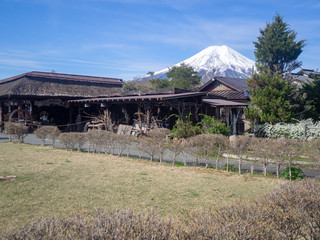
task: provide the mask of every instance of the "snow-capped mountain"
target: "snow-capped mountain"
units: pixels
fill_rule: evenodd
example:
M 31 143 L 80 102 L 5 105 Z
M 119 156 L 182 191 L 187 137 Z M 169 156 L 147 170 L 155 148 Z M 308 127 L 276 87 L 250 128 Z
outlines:
M 193 67 L 200 74 L 202 81 L 207 81 L 211 79 L 215 76 L 220 76 L 238 78 L 246 78 L 252 76 L 252 69 L 255 64 L 254 61 L 249 59 L 232 49 L 227 46 L 224 45 L 220 46 L 212 46 L 208 47 L 200 52 L 189 58 L 173 66 L 178 66 L 182 63 L 186 64 Z M 160 71 L 155 72 L 153 78 L 165 78 L 169 68 L 167 68 Z

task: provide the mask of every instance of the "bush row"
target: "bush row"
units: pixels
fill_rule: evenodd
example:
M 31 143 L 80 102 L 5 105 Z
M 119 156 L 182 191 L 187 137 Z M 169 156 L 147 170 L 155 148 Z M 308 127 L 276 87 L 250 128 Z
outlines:
M 225 156 L 226 163 L 225 170 L 230 171 L 229 160 L 230 156 L 238 158 L 238 170 L 240 175 L 242 172 L 242 162 L 245 158 L 251 160 L 251 173 L 253 174 L 255 164 L 260 163 L 263 168 L 263 172 L 266 177 L 269 164 L 276 164 L 277 168 L 276 172 L 278 179 L 280 176 L 280 167 L 285 165 L 288 169 L 288 173 L 283 175 L 289 179 L 294 179 L 298 177 L 302 177 L 302 174 L 298 175 L 294 175 L 292 171 L 292 166 L 296 158 L 303 155 L 316 164 L 319 162 L 320 148 L 320 140 L 313 140 L 305 143 L 301 141 L 286 138 L 278 139 L 254 138 L 245 136 L 237 137 L 229 137 L 219 134 L 211 134 L 207 133 L 194 136 L 187 139 L 170 139 L 170 130 L 161 128 L 150 131 L 147 136 L 136 137 L 129 135 L 118 135 L 109 131 L 93 130 L 86 133 L 62 133 L 55 127 L 44 126 L 34 131 L 35 135 L 42 139 L 43 145 L 46 138 L 51 139 L 52 145 L 57 137 L 65 147 L 72 150 L 76 149 L 81 150 L 86 143 L 89 152 L 92 152 L 122 155 L 125 152 L 129 155 L 139 154 L 139 158 L 147 157 L 152 161 L 157 157 L 161 163 L 165 152 L 169 153 L 173 166 L 179 156 L 185 165 L 191 161 L 196 165 L 201 160 L 204 162 L 206 167 L 213 166 L 217 169 L 222 169 L 222 156 Z
M 146 213 L 136 213 L 130 210 L 113 211 L 97 210 L 94 214 L 82 213 L 63 218 L 42 218 L 30 224 L 23 226 L 12 232 L 0 237 L 2 239 L 119 239 L 319 239 L 320 233 L 320 183 L 316 180 L 308 179 L 299 182 L 284 184 L 261 198 L 245 202 L 237 202 L 232 205 L 216 209 L 209 209 L 195 210 L 183 217 L 171 216 L 171 218 L 164 218 L 154 212 Z

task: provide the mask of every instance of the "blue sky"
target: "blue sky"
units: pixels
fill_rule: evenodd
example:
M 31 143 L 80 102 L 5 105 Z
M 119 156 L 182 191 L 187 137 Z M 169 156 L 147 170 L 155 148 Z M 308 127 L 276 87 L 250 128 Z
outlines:
M 303 67 L 313 69 L 320 68 L 320 0 L 298 0 L 249 0 L 243 1 L 221 0 L 81 0 L 0 0 L 0 79 L 30 71 L 54 71 L 64 73 L 91 75 L 120 78 L 128 80 L 145 75 L 149 71 L 157 71 L 190 57 L 210 45 L 226 45 L 255 61 L 253 43 L 259 34 L 259 28 L 264 28 L 267 22 L 271 22 L 276 12 L 283 16 L 285 21 L 289 23 L 291 28 L 298 33 L 297 40 L 307 39 L 307 45 L 299 58 L 303 63 Z

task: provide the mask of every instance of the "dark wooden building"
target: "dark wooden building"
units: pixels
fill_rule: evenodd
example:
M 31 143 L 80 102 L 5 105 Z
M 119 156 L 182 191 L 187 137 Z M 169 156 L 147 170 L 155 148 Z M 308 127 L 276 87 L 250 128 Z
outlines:
M 107 125 L 104 127 L 115 130 L 120 124 L 127 125 L 132 125 L 143 130 L 155 127 L 166 127 L 170 128 L 174 125 L 176 118 L 167 118 L 173 114 L 184 116 L 190 112 L 192 113 L 195 121 L 197 121 L 198 113 L 201 113 L 202 102 L 202 98 L 207 94 L 203 92 L 192 92 L 175 88 L 171 88 L 169 89 L 162 89 L 134 92 L 126 92 L 115 94 L 113 95 L 115 96 L 73 100 L 70 100 L 70 103 L 76 105 L 83 110 L 83 113 L 88 116 L 100 116 L 100 119 Z
M 207 93 L 205 98 L 203 99 L 204 107 L 204 112 L 209 115 L 214 116 L 222 121 L 228 125 L 231 126 L 232 134 L 243 134 L 243 132 L 249 128 L 249 123 L 245 121 L 244 116 L 244 108 L 249 105 L 250 99 L 248 93 L 246 92 L 247 88 L 246 79 L 238 78 L 218 77 L 214 77 L 214 78 L 201 87 L 198 91 Z
M 198 114 L 203 113 L 213 116 L 231 126 L 232 134 L 240 134 L 244 132 L 243 109 L 249 102 L 249 97 L 246 91 L 246 79 L 216 77 L 207 83 L 198 90 L 193 92 L 175 88 L 132 92 L 123 92 L 121 79 L 77 75 L 43 72 L 29 72 L 0 81 L 0 126 L 7 121 L 18 121 L 35 126 L 44 125 L 57 125 L 61 130 L 80 131 L 91 126 L 97 126 L 115 131 L 121 124 L 141 129 L 148 129 L 154 127 L 172 127 L 175 122 L 176 118 L 167 118 L 173 114 L 184 116 L 191 112 L 193 121 L 199 121 Z
M 72 99 L 87 98 L 92 97 L 107 96 L 116 92 L 122 92 L 122 79 L 99 77 L 65 74 L 50 72 L 29 72 L 23 74 L 5 79 L 0 81 L 0 126 L 6 121 L 19 121 L 28 124 L 45 124 L 66 125 L 75 122 L 80 110 L 72 108 L 68 101 Z

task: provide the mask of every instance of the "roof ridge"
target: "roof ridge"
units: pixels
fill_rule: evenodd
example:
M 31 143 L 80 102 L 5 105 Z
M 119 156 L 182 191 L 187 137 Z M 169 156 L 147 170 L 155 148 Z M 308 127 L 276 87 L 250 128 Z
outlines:
M 118 78 L 105 77 L 97 76 L 84 75 L 78 74 L 59 73 L 57 72 L 48 72 L 36 71 L 33 71 L 25 73 L 26 75 L 41 74 L 56 75 L 60 75 L 74 77 L 82 77 L 95 78 L 110 79 L 121 80 L 122 82 L 122 79 Z
M 123 80 L 118 78 L 101 77 L 97 76 L 79 75 L 74 74 L 58 73 L 50 72 L 30 71 L 32 72 L 27 72 L 22 74 L 11 77 L 1 80 L 0 79 L 0 84 L 1 84 L 17 80 L 24 77 L 29 77 L 42 78 L 64 80 L 68 81 L 83 82 L 87 82 L 105 84 L 114 84 L 119 85 L 123 83 Z

